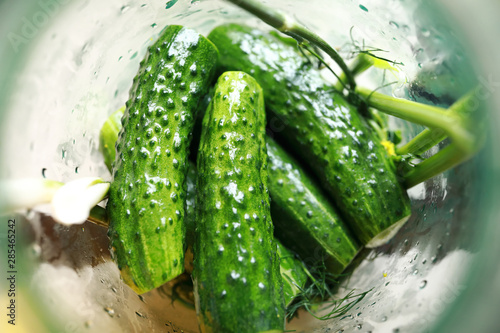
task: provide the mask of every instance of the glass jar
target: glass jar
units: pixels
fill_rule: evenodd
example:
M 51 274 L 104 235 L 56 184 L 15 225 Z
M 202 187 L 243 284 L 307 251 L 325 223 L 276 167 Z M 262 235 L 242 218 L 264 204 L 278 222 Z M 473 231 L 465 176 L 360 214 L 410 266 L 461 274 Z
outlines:
M 491 332 L 500 330 L 500 320 L 496 314 L 500 306 L 500 227 L 497 219 L 499 194 L 499 159 L 494 145 L 498 140 L 500 94 L 496 92 L 500 75 L 498 38 L 500 5 L 490 1 L 441 0 L 439 4 L 428 1 L 379 0 L 346 2 L 321 0 L 303 1 L 295 0 L 267 3 L 291 14 L 349 57 L 349 50 L 371 47 L 383 50 L 379 55 L 399 63 L 397 72 L 386 72 L 386 79 L 397 82 L 384 90 L 388 94 L 443 106 L 448 105 L 478 83 L 483 98 L 489 101 L 488 121 L 491 131 L 485 148 L 472 160 L 409 190 L 413 206 L 413 217 L 387 245 L 362 252 L 347 278 L 340 280 L 336 297 L 342 297 L 352 290 L 370 292 L 343 316 L 321 322 L 303 311 L 287 325 L 287 329 L 303 332 L 467 332 Z M 0 46 L 1 178 L 43 177 L 63 181 L 85 176 L 111 177 L 98 150 L 98 132 L 106 117 L 125 103 L 134 76 L 147 48 L 167 24 L 187 25 L 206 35 L 217 24 L 231 21 L 242 22 L 268 29 L 265 25 L 227 2 L 215 0 L 172 0 L 165 3 L 151 1 L 42 0 L 0 3 L 0 14 L 3 38 Z M 118 269 L 109 256 L 106 229 L 87 222 L 81 226 L 65 227 L 56 224 L 42 208 L 40 212 L 2 216 L 2 247 L 6 247 L 8 220 L 15 219 L 18 232 L 16 287 L 17 316 L 16 329 L 41 332 L 145 331 L 198 332 L 194 309 L 178 300 L 171 301 L 174 292 L 191 293 L 184 285 L 166 285 L 139 297 L 121 282 Z M 374 87 L 381 83 L 383 71 L 374 69 L 360 77 L 360 83 Z M 392 126 L 403 129 L 404 141 L 422 130 L 417 126 L 394 119 Z M 6 250 L 2 249 L 2 269 L 7 274 Z M 9 304 L 11 298 L 2 292 L 2 304 Z M 3 317 L 6 332 L 15 331 Z M 2 279 L 7 291 L 12 287 Z

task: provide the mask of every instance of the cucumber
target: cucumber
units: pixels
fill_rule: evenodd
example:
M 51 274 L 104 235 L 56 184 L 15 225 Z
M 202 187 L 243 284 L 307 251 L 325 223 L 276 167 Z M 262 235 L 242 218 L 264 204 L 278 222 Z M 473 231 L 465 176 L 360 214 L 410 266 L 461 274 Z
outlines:
M 110 172 L 112 172 L 112 164 L 115 159 L 116 154 L 115 145 L 118 138 L 118 134 L 122 127 L 121 123 L 121 119 L 123 116 L 125 110 L 125 106 L 123 106 L 108 117 L 102 127 L 100 132 L 99 143 L 100 141 L 99 149 L 103 156 L 105 164 Z
M 252 77 L 242 72 L 229 72 L 223 74 L 217 82 L 213 99 L 205 116 L 198 155 L 197 212 L 194 251 L 194 265 L 193 278 L 198 321 L 202 332 L 280 332 L 284 330 L 285 310 L 277 249 L 274 239 L 269 204 L 267 162 L 265 139 L 265 114 L 262 90 Z
M 280 239 L 284 245 L 297 253 L 305 263 L 313 267 L 322 259 L 331 274 L 340 274 L 352 260 L 361 248 L 347 227 L 319 188 L 313 181 L 299 166 L 297 162 L 272 139 L 268 137 L 266 141 L 268 154 L 269 190 L 272 199 L 271 211 L 276 237 Z
M 294 254 L 285 247 L 276 239 L 277 247 L 277 252 L 280 259 L 280 273 L 283 280 L 283 294 L 286 306 L 290 305 L 302 291 L 308 280 L 308 274 L 306 269 L 300 260 L 297 259 Z
M 308 60 L 301 56 L 297 49 L 288 43 L 283 43 L 280 39 L 252 28 L 234 24 L 227 24 L 215 28 L 207 37 L 221 50 L 220 65 L 222 70 L 240 70 L 250 73 L 262 87 L 266 96 L 266 107 L 270 112 L 268 119 L 271 130 L 275 131 L 277 137 L 291 147 L 302 161 L 306 162 L 319 178 L 320 182 L 332 197 L 340 212 L 349 224 L 360 241 L 368 247 L 378 246 L 388 241 L 411 215 L 410 202 L 406 192 L 398 181 L 393 165 L 380 142 L 379 138 L 371 132 L 361 118 L 356 108 L 349 104 L 340 93 L 335 92 Z
M 115 161 L 113 167 L 113 179 L 110 189 L 107 207 L 110 223 L 108 232 L 112 254 L 117 263 L 124 281 L 135 291 L 140 294 L 157 287 L 181 274 L 184 270 L 186 181 L 188 154 L 196 108 L 211 82 L 219 53 L 212 43 L 194 31 L 180 26 L 169 26 L 149 49 L 134 80 L 122 122 L 123 127 L 118 136 Z
M 308 278 L 308 272 L 300 260 L 299 260 L 277 240 L 277 251 L 280 258 L 280 272 L 283 279 L 283 292 L 285 300 L 287 307 L 301 291 L 304 287 Z M 187 185 L 186 192 L 185 220 L 186 226 L 186 241 L 188 248 L 185 254 L 185 271 L 191 275 L 193 268 L 193 255 L 191 246 L 194 242 L 196 194 L 196 184 L 197 174 L 196 167 L 190 160 L 186 181 Z M 101 147 L 114 147 L 116 141 L 118 137 L 118 133 L 122 127 L 120 121 L 125 108 L 121 108 L 110 116 L 105 122 L 101 130 L 100 141 Z M 115 159 L 115 149 L 101 149 L 106 165 L 111 165 L 111 161 Z M 110 171 L 112 167 L 107 167 Z M 269 184 L 273 184 L 272 179 Z

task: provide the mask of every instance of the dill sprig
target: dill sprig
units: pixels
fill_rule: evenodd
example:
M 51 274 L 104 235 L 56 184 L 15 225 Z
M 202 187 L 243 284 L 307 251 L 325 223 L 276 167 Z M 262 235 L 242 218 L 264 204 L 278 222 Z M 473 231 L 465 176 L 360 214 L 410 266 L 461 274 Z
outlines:
M 360 42 L 355 39 L 353 35 L 354 25 L 350 29 L 349 35 L 351 40 L 351 42 L 345 45 L 350 46 L 352 50 L 347 58 L 353 58 L 360 54 L 365 54 L 377 59 L 384 61 L 394 66 L 398 65 L 400 66 L 404 66 L 404 63 L 393 60 L 376 55 L 374 52 L 383 52 L 387 53 L 390 51 L 384 50 L 379 48 L 366 45 L 364 38 Z
M 372 289 L 359 293 L 354 289 L 341 298 L 335 298 L 334 292 L 334 288 L 338 286 L 339 280 L 344 275 L 335 275 L 329 272 L 323 261 L 321 259 L 316 265 L 305 270 L 308 274 L 310 278 L 310 283 L 303 288 L 299 287 L 300 291 L 294 302 L 287 307 L 286 312 L 286 316 L 288 321 L 292 319 L 300 308 L 303 308 L 318 320 L 326 320 L 342 316 L 350 310 L 364 298 Z M 327 314 L 319 316 L 315 313 L 329 309 Z

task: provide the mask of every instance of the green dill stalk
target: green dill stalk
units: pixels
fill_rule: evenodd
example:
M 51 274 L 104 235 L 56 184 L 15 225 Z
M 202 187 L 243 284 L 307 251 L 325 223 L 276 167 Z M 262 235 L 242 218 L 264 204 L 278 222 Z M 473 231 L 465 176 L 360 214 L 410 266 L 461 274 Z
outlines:
M 431 157 L 425 160 L 403 175 L 405 186 L 410 188 L 447 170 L 469 159 L 477 153 L 485 141 L 484 121 L 481 112 L 484 108 L 475 91 L 470 92 L 447 109 L 392 97 L 364 88 L 358 87 L 356 91 L 365 101 L 371 107 L 388 114 L 411 122 L 423 125 L 429 128 L 420 134 L 400 149 L 397 153 L 422 153 L 441 141 L 445 136 L 451 139 L 451 144 Z
M 374 63 L 373 57 L 365 53 L 360 53 L 352 62 L 349 67 L 351 72 L 354 77 L 362 73 L 372 67 Z M 346 73 L 342 72 L 339 77 L 338 82 L 334 86 L 335 89 L 340 91 L 344 88 L 344 84 L 347 80 Z
M 414 155 L 420 155 L 442 141 L 447 138 L 447 136 L 444 130 L 440 128 L 433 128 L 431 129 L 427 128 L 420 133 L 410 141 L 404 145 L 396 149 L 396 153 L 399 155 L 413 154 Z

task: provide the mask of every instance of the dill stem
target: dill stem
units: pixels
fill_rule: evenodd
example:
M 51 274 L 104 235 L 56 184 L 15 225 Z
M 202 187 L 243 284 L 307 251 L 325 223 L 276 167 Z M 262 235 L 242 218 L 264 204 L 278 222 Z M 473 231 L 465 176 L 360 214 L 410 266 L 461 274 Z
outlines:
M 352 74 L 355 77 L 368 69 L 373 66 L 374 62 L 372 57 L 364 53 L 360 53 L 352 62 L 349 67 Z M 342 91 L 344 86 L 347 79 L 345 72 L 342 72 L 339 77 L 338 80 L 334 86 L 336 90 Z
M 463 152 L 454 142 L 431 157 L 418 164 L 406 174 L 404 176 L 404 184 L 406 188 L 410 188 L 435 176 L 469 159 L 471 156 L 463 154 Z
M 364 88 L 357 87 L 356 93 L 363 97 L 368 105 L 375 108 L 381 112 L 415 123 L 429 127 L 400 149 L 397 153 L 422 153 L 448 136 L 453 142 L 447 147 L 433 156 L 422 162 L 403 176 L 405 184 L 408 188 L 412 187 L 471 158 L 481 147 L 484 140 L 484 131 L 480 131 L 483 127 L 480 118 L 478 123 L 473 121 L 472 117 L 481 109 L 477 94 L 473 91 L 463 97 L 447 109 L 392 97 Z
M 442 141 L 448 137 L 443 130 L 439 128 L 428 129 L 428 128 L 420 133 L 410 141 L 401 147 L 396 149 L 396 154 L 401 155 L 410 154 L 419 155 L 425 152 Z

